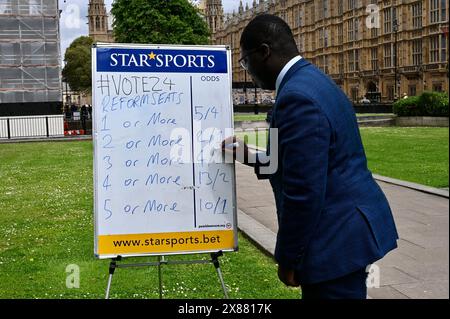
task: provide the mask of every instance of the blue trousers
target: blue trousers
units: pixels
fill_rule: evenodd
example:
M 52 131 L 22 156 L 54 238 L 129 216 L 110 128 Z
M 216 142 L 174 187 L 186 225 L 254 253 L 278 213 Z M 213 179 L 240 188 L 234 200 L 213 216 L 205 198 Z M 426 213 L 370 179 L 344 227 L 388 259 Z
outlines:
M 342 277 L 328 281 L 312 284 L 301 285 L 302 295 L 302 299 L 308 300 L 321 299 L 367 299 L 367 289 L 366 282 L 367 274 L 365 268 L 362 269 Z

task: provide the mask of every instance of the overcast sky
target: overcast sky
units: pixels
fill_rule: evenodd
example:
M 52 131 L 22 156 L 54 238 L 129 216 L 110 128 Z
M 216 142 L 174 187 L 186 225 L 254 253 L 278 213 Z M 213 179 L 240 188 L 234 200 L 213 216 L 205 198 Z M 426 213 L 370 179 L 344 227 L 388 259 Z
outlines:
M 74 39 L 82 35 L 88 35 L 87 15 L 88 9 L 88 0 L 58 0 L 60 10 L 62 10 L 60 23 L 61 39 L 61 48 L 62 60 L 66 49 Z M 237 11 L 239 4 L 239 0 L 222 0 L 225 13 L 232 12 L 234 8 Z M 108 11 L 110 10 L 113 0 L 104 0 Z M 253 0 L 243 0 L 244 6 L 247 2 L 251 7 Z

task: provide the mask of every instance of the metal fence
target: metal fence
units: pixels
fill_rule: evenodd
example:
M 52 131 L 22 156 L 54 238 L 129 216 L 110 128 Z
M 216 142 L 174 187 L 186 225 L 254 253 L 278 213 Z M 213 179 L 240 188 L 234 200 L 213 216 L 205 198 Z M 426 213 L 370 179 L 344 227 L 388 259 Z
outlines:
M 367 104 L 354 104 L 354 109 L 356 113 L 393 113 L 393 107 L 392 103 L 369 103 Z
M 64 120 L 63 115 L 46 115 L 44 116 L 28 116 L 6 117 L 0 117 L 0 139 L 28 138 L 33 137 L 53 137 L 64 136 Z

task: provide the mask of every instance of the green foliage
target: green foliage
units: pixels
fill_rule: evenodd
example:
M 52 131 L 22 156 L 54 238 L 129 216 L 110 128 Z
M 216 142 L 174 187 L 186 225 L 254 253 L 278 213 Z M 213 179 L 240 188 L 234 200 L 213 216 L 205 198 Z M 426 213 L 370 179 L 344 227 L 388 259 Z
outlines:
M 72 90 L 80 92 L 90 91 L 91 87 L 91 47 L 93 43 L 92 37 L 82 36 L 73 41 L 66 51 L 64 58 L 65 63 L 66 63 L 62 72 L 63 79 L 67 82 Z
M 419 99 L 419 107 L 424 110 L 426 115 L 433 116 L 449 116 L 449 97 L 447 93 L 443 92 L 423 92 Z
M 208 44 L 209 31 L 207 25 L 202 18 L 197 10 L 186 0 L 115 0 L 111 11 L 114 17 L 113 27 L 115 40 L 121 43 L 141 43 L 164 44 L 190 44 L 194 45 L 203 44 Z
M 449 98 L 447 93 L 443 92 L 424 92 L 419 96 L 414 96 L 403 99 L 396 101 L 393 105 L 393 112 L 399 116 L 449 116 Z
M 418 106 L 418 102 L 419 98 L 418 96 L 412 96 L 407 98 L 398 100 L 393 104 L 393 113 L 399 116 L 418 116 L 421 112 L 421 111 Z

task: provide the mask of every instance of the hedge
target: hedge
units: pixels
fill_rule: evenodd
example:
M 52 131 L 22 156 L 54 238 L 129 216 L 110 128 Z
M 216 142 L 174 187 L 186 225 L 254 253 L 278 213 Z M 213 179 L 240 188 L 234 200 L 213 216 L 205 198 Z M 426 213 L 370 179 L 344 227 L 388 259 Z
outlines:
M 403 99 L 396 101 L 393 105 L 393 111 L 396 115 L 401 116 L 449 116 L 449 97 L 447 93 L 443 92 L 424 92 L 419 96 L 414 96 Z

